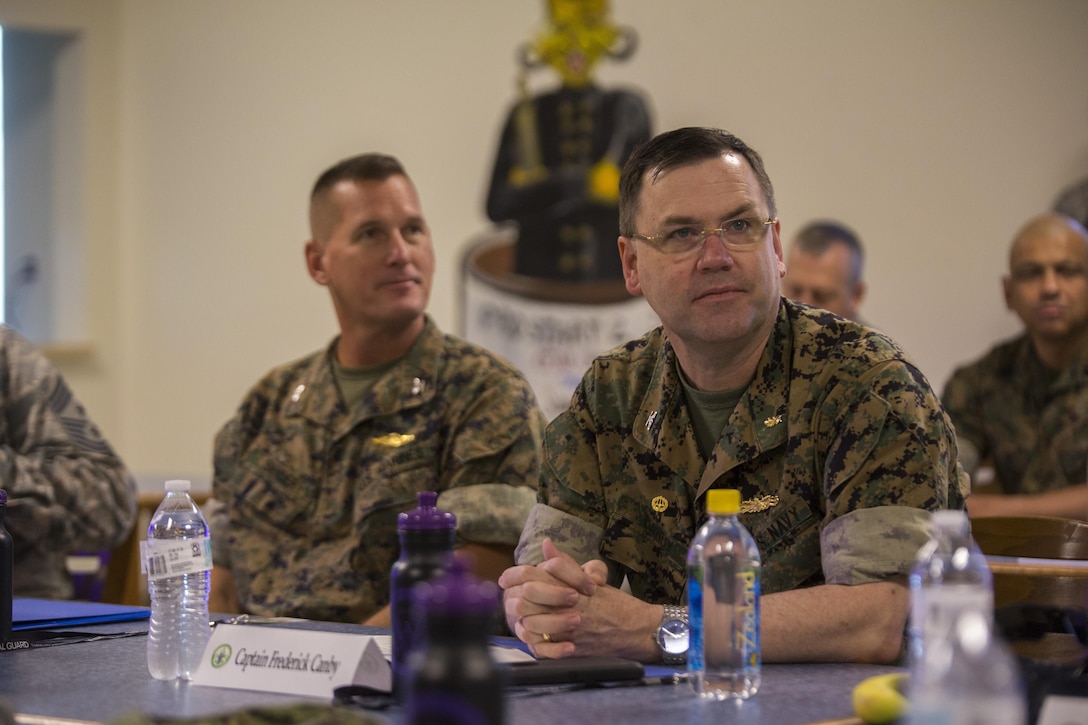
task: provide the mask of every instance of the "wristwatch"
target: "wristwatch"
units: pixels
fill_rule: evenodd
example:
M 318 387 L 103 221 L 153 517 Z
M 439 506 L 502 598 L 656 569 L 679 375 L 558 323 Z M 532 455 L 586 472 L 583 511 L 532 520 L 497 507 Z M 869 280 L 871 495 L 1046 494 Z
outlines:
M 685 664 L 689 647 L 689 632 L 688 613 L 685 607 L 670 605 L 665 605 L 663 618 L 656 635 L 656 641 L 661 651 L 663 664 L 672 666 Z

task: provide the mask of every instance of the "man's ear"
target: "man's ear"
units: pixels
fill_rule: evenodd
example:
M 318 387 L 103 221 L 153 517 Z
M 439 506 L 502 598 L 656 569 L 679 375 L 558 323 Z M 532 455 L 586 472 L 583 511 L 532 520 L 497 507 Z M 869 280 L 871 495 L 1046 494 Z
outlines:
M 627 291 L 633 296 L 641 296 L 642 294 L 637 265 L 637 252 L 634 240 L 620 235 L 617 241 L 618 249 L 621 259 L 623 274 Z
M 324 246 L 311 238 L 304 246 L 304 254 L 308 271 L 312 279 L 320 285 L 328 285 L 328 275 L 324 267 L 324 257 L 323 259 Z
M 863 281 L 860 280 L 854 284 L 854 294 L 855 306 L 860 306 L 867 291 L 867 284 Z

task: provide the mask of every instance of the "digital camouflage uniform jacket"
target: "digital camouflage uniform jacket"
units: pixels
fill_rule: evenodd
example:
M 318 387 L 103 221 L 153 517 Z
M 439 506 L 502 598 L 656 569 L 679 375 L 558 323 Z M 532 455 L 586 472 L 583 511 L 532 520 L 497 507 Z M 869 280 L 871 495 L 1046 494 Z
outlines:
M 653 603 L 680 603 L 686 583 L 685 560 L 689 544 L 705 517 L 705 492 L 711 488 L 739 488 L 745 503 L 741 519 L 754 536 L 763 560 L 762 589 L 766 594 L 820 583 L 853 584 L 877 581 L 908 572 L 927 537 L 928 510 L 964 507 L 953 429 L 925 378 L 892 341 L 871 329 L 783 299 L 775 326 L 753 377 L 708 460 L 700 454 L 677 372 L 675 354 L 661 327 L 597 359 L 584 377 L 569 408 L 546 429 L 542 486 L 517 552 L 518 563 L 538 563 L 542 538 L 548 536 L 580 561 L 602 557 L 608 564 L 613 586 L 627 576 L 634 596 Z
M 212 500 L 206 508 L 212 530 L 213 564 L 232 569 L 243 609 L 251 614 L 360 622 L 388 603 L 390 570 L 398 555 L 397 514 L 416 508 L 418 491 L 439 491 L 438 506 L 457 515 L 458 542 L 515 545 L 533 501 L 540 468 L 540 443 L 544 422 L 528 382 L 516 369 L 481 348 L 442 333 L 429 318 L 423 332 L 406 356 L 379 380 L 356 411 L 345 408 L 328 360 L 336 340 L 324 351 L 272 370 L 248 393 L 237 413 L 217 435 Z
M 1032 494 L 1084 483 L 1088 474 L 1088 347 L 1084 348 L 1071 365 L 1059 373 L 1048 371 L 1039 360 L 1026 334 L 996 346 L 978 361 L 955 370 L 944 390 L 943 401 L 964 450 L 970 445 L 977 449 L 978 459 L 992 464 L 997 484 L 1005 494 Z
M 126 467 L 98 430 L 54 366 L 27 340 L 5 324 L 0 326 L 0 484 L 9 497 L 5 522 L 14 542 L 14 593 L 18 596 L 62 599 L 72 597 L 72 582 L 66 570 L 66 555 L 77 552 L 94 552 L 115 547 L 130 533 L 136 514 L 136 484 Z

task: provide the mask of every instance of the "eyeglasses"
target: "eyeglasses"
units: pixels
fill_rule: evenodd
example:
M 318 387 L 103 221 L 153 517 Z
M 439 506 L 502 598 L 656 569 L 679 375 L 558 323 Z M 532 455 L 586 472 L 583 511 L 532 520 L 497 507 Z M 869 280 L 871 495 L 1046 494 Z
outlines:
M 677 255 L 690 252 L 702 247 L 708 237 L 712 235 L 717 236 L 730 251 L 740 251 L 749 249 L 762 240 L 767 226 L 775 224 L 778 220 L 774 218 L 764 221 L 757 217 L 745 217 L 730 220 L 718 228 L 700 230 L 689 225 L 666 228 L 653 235 L 630 234 L 631 238 L 645 241 L 664 254 Z

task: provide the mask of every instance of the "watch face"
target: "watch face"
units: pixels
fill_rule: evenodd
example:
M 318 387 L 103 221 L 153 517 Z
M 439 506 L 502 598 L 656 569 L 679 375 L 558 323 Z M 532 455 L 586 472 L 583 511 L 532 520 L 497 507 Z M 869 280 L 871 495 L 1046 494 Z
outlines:
M 663 652 L 670 655 L 681 655 L 687 653 L 689 646 L 689 628 L 687 623 L 678 619 L 671 619 L 664 622 L 658 630 L 658 643 Z

